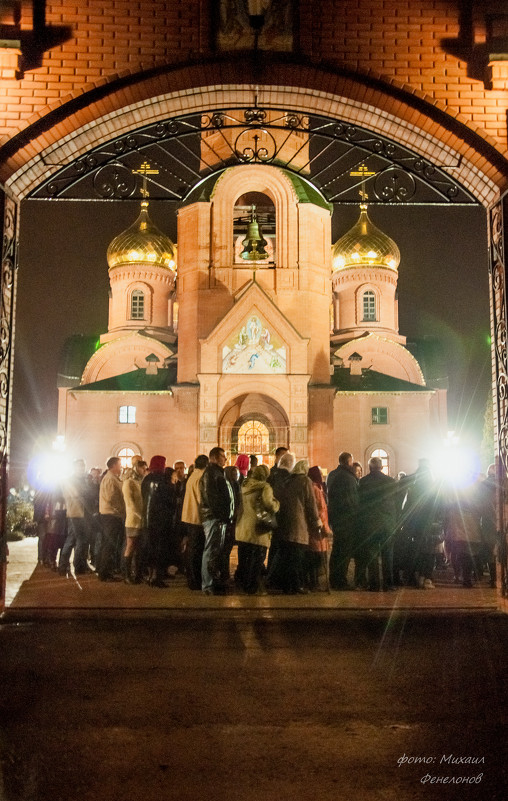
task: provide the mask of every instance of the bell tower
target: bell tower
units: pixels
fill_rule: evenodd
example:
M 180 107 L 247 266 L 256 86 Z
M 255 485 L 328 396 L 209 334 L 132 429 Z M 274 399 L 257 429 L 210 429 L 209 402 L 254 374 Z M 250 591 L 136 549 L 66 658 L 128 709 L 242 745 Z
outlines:
M 196 382 L 201 369 L 199 340 L 205 339 L 233 307 L 238 296 L 252 281 L 255 271 L 255 280 L 299 334 L 309 340 L 306 374 L 310 375 L 310 382 L 322 384 L 330 382 L 329 338 L 331 208 L 317 189 L 305 178 L 280 167 L 264 164 L 246 164 L 227 168 L 217 177 L 216 173 L 199 185 L 189 196 L 178 214 L 179 270 L 179 316 L 178 382 Z M 246 258 L 237 252 L 238 228 L 235 211 L 240 199 L 253 195 L 265 197 L 266 208 L 273 209 L 270 232 L 255 241 L 269 256 L 258 259 L 252 259 L 252 243 L 243 246 Z M 248 229 L 255 230 L 252 221 L 246 221 L 242 243 L 249 240 Z

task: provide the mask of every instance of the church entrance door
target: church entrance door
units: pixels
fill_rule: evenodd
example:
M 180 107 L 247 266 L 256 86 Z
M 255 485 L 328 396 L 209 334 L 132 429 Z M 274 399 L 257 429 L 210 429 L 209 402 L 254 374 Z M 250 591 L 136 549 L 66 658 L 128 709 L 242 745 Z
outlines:
M 289 447 L 289 423 L 285 414 L 279 405 L 270 399 L 253 393 L 237 399 L 229 407 L 222 416 L 219 431 L 219 440 L 227 455 L 229 460 L 234 463 L 238 454 L 256 455 L 260 464 L 273 465 L 275 452 L 278 447 Z

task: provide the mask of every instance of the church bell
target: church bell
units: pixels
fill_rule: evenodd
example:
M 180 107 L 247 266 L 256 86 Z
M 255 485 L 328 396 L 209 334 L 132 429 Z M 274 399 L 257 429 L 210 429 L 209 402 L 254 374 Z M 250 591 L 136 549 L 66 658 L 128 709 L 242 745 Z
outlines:
M 269 255 L 265 249 L 267 242 L 263 237 L 259 224 L 256 217 L 255 206 L 251 206 L 251 219 L 248 225 L 247 236 L 242 242 L 243 249 L 240 255 L 243 260 L 254 261 L 267 259 Z

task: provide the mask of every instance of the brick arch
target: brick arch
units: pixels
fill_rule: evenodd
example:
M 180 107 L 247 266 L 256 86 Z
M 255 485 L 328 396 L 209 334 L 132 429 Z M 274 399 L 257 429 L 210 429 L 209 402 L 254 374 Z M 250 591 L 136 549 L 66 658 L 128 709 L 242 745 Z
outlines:
M 46 114 L 33 120 L 31 125 L 0 150 L 0 176 L 14 196 L 22 198 L 51 174 L 52 168 L 44 165 L 68 163 L 84 154 L 90 149 L 114 137 L 155 121 L 182 114 L 217 108 L 245 106 L 253 103 L 253 85 L 257 85 L 259 104 L 267 108 L 286 108 L 304 113 L 309 111 L 361 125 L 396 142 L 400 142 L 437 165 L 455 167 L 453 177 L 472 192 L 483 205 L 491 205 L 508 182 L 508 162 L 485 132 L 455 113 L 448 113 L 445 107 L 408 87 L 401 87 L 386 79 L 338 70 L 334 71 L 285 62 L 272 58 L 254 75 L 245 60 L 239 64 L 219 60 L 180 68 L 165 68 L 134 76 L 125 76 L 107 84 L 92 87 L 85 93 L 56 108 L 45 107 Z

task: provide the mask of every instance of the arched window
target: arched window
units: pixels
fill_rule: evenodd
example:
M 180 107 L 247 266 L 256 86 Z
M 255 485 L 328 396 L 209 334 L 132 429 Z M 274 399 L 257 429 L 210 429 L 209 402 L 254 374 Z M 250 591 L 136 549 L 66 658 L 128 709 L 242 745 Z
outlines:
M 376 302 L 375 293 L 370 290 L 363 292 L 363 321 L 376 321 Z
M 131 297 L 131 319 L 138 320 L 144 319 L 145 311 L 145 298 L 144 293 L 140 290 L 133 290 Z
M 133 449 L 128 447 L 124 447 L 119 450 L 118 455 L 121 461 L 122 469 L 132 468 L 132 458 L 135 454 Z
M 255 454 L 260 455 L 269 453 L 269 432 L 267 426 L 258 420 L 252 419 L 244 423 L 238 430 L 238 453 Z
M 373 450 L 371 454 L 371 458 L 376 457 L 381 459 L 383 465 L 382 470 L 386 475 L 389 475 L 389 455 L 384 449 L 378 448 Z

